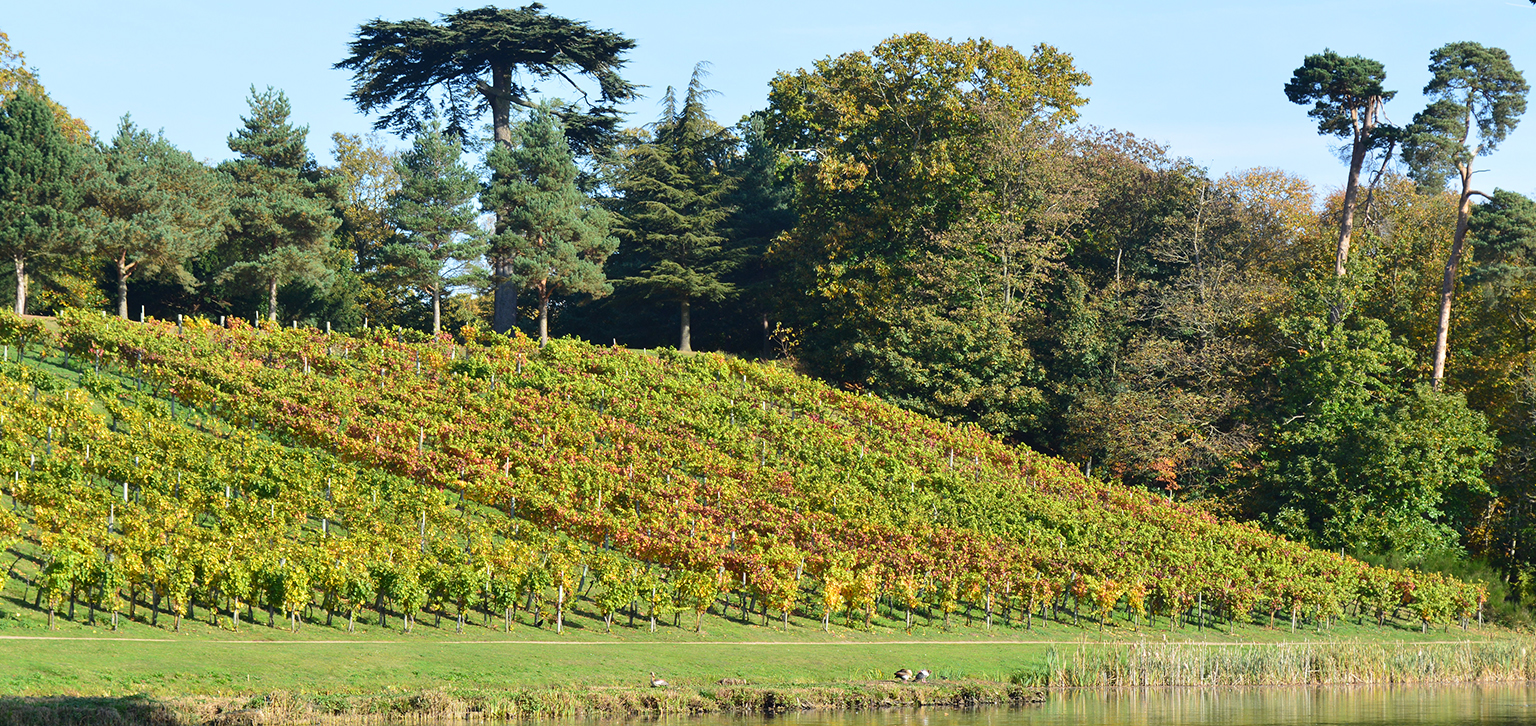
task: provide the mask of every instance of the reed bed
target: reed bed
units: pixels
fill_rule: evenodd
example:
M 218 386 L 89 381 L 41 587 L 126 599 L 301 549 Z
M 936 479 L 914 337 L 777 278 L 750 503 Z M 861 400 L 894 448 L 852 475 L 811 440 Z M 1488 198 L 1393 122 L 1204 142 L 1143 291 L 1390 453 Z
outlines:
M 314 694 L 283 692 L 231 697 L 194 696 L 159 700 L 147 697 L 0 697 L 0 726 L 279 726 L 285 724 L 364 726 L 390 724 L 503 723 L 550 719 L 705 714 L 772 714 L 816 709 L 850 711 L 919 706 L 967 707 L 1039 702 L 1044 694 L 1005 682 L 962 680 L 923 684 L 876 682 L 813 686 L 756 686 L 743 682 L 654 689 L 588 687 L 513 689 L 496 692 L 431 690 L 377 694 Z
M 1052 647 L 1042 668 L 1017 673 L 1012 680 L 1019 686 L 1046 688 L 1383 684 L 1528 681 L 1536 676 L 1536 642 L 1519 640 L 1427 643 L 1331 642 L 1265 644 L 1186 644 L 1172 643 L 1088 644 L 1065 650 Z

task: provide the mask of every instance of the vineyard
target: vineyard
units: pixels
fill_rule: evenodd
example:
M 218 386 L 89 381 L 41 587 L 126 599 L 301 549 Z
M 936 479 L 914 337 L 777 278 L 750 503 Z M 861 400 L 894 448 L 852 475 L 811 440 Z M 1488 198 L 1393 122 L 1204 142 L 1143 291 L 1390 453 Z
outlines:
M 457 337 L 378 329 L 347 335 L 239 321 L 132 322 L 76 311 L 47 324 L 6 314 L 0 318 L 0 477 L 0 545 L 35 552 L 40 565 L 26 596 L 53 621 L 61 607 L 82 606 L 114 622 L 123 614 L 175 629 L 199 611 L 225 628 L 301 627 L 319 617 L 352 625 L 361 614 L 408 631 L 422 612 L 508 630 L 519 619 L 559 632 L 573 602 L 584 601 L 614 628 L 621 613 L 643 628 L 698 628 L 706 611 L 731 612 L 764 626 L 869 629 L 877 619 L 911 631 L 919 619 L 947 628 L 956 616 L 994 627 L 1028 629 L 1041 617 L 1099 629 L 1129 623 L 1145 629 L 1254 624 L 1321 627 L 1348 615 L 1382 625 L 1408 611 L 1421 629 L 1481 620 L 1483 587 L 1428 573 L 1388 570 L 1296 544 L 1145 491 L 1101 483 L 1063 462 L 766 365 L 710 354 L 647 353 L 559 339 L 548 345 L 466 329 Z

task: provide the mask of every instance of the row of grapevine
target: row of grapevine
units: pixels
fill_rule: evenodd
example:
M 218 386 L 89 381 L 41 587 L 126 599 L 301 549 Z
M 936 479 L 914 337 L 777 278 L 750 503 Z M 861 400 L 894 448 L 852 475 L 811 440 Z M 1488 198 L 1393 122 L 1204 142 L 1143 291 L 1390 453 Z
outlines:
M 457 546 L 485 559 L 496 543 L 543 537 L 589 554 L 556 557 L 547 543 L 507 555 L 509 572 L 531 560 L 579 562 L 583 577 L 555 566 L 546 583 L 560 607 L 573 587 L 624 603 L 656 590 L 646 579 L 662 581 L 699 613 L 720 600 L 788 618 L 796 606 L 820 612 L 825 625 L 837 609 L 871 616 L 879 603 L 894 611 L 981 612 L 1023 622 L 1050 607 L 1086 606 L 1101 624 L 1119 608 L 1132 618 L 1217 612 L 1231 622 L 1261 614 L 1333 618 L 1350 605 L 1377 613 L 1408 606 L 1427 624 L 1475 617 L 1483 600 L 1480 587 L 1417 573 L 1381 570 L 1333 553 L 1315 551 L 1150 494 L 1096 482 L 1055 460 L 1002 444 L 977 430 L 943 425 L 863 396 L 839 392 L 777 368 L 710 355 L 645 354 L 562 341 L 540 349 L 527 340 L 464 331 L 459 339 L 374 330 L 360 337 L 202 322 L 137 324 L 74 313 L 56 335 L 30 321 L 0 320 L 0 339 L 54 349 L 81 370 L 81 385 L 108 400 L 134 399 L 160 417 L 207 428 L 221 442 L 237 427 L 263 431 L 283 450 L 311 452 L 327 469 L 298 469 L 278 475 L 313 519 L 321 481 L 378 477 L 419 501 L 453 501 L 485 533 L 478 549 L 466 529 Z M 215 483 L 241 476 L 224 461 L 196 478 Z M 417 534 L 455 531 L 429 513 L 418 516 Z M 404 515 L 363 510 L 335 520 L 359 522 Z M 391 557 L 409 541 L 396 536 L 393 548 L 367 550 L 365 557 Z M 437 589 L 490 592 L 487 584 Z M 219 536 L 239 538 L 233 524 Z

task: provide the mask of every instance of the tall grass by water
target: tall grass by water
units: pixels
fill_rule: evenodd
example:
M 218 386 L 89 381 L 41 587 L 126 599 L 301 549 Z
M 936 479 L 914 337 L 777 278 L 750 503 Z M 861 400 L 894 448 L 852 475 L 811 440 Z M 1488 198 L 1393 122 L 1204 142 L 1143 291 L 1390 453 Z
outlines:
M 1013 682 L 1022 686 L 1050 688 L 1368 684 L 1530 681 L 1536 674 L 1536 642 L 1521 640 L 1418 643 L 1322 642 L 1250 644 L 1202 644 L 1156 643 L 1088 644 L 1050 649 L 1043 667 L 1015 674 Z

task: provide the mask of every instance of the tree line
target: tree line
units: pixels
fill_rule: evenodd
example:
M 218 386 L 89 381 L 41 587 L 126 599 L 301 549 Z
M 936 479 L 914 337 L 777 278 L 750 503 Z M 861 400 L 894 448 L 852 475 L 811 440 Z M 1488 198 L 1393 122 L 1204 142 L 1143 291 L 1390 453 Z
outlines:
M 1517 128 L 1529 88 L 1505 51 L 1464 41 L 1431 52 L 1428 105 L 1399 127 L 1384 120 L 1393 98 L 1382 63 L 1329 51 L 1306 57 L 1282 88 L 1341 148 L 1345 185 L 1330 193 L 1278 168 L 1215 174 L 1143 137 L 1077 123 L 1091 79 L 1066 52 L 1045 44 L 1023 50 L 981 39 L 950 41 L 913 32 L 775 76 L 764 108 L 729 126 L 710 117 L 706 66 L 664 96 L 658 119 L 627 129 L 618 107 L 639 94 L 621 75 L 633 40 L 530 7 L 363 24 L 338 68 L 354 71 L 353 101 L 412 146 L 397 154 L 380 137 L 336 135 L 333 167 L 317 165 L 280 91 L 252 89 L 250 114 L 229 140 L 235 159 L 209 169 L 126 119 L 112 142 L 81 140 L 33 81 L 15 85 L 0 117 L 4 168 L 39 170 L 0 203 L 0 243 L 15 262 L 17 311 L 44 312 L 68 306 L 196 314 L 447 330 L 466 324 L 646 348 L 672 346 L 782 359 L 814 376 L 1064 457 L 1092 474 L 1199 501 L 1313 545 L 1377 556 L 1486 558 L 1516 584 L 1528 580 L 1533 402 L 1531 303 L 1535 206 L 1522 194 L 1476 188 L 1477 165 Z

